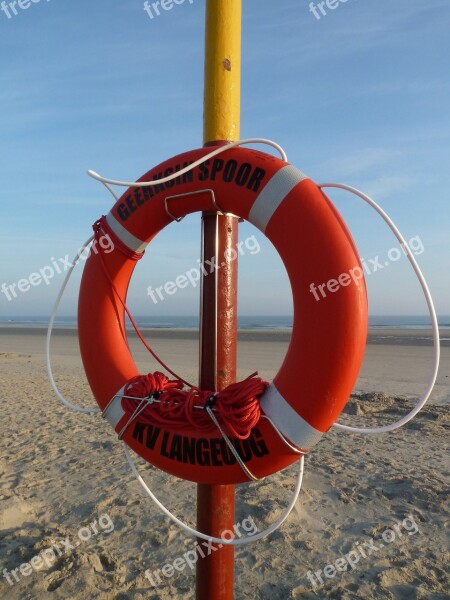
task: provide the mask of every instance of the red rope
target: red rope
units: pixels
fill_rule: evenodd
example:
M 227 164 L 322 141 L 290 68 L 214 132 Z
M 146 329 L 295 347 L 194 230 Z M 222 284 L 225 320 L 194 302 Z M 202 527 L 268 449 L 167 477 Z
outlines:
M 100 250 L 99 254 L 104 272 L 116 295 L 123 307 L 134 329 L 140 340 L 149 352 L 161 366 L 177 379 L 190 387 L 190 384 L 170 369 L 156 354 L 148 344 L 142 335 L 132 315 L 117 289 L 110 275 L 106 266 L 100 244 L 99 245 Z M 93 225 L 96 241 L 100 236 L 101 232 L 106 233 L 111 236 L 112 231 L 107 222 L 105 216 L 104 216 Z M 116 247 L 129 258 L 135 260 L 139 260 L 144 255 L 134 253 L 126 246 L 121 242 Z
M 167 426 L 174 430 L 187 430 L 191 428 L 197 431 L 210 432 L 216 427 L 205 409 L 208 405 L 213 409 L 217 419 L 228 435 L 243 439 L 248 438 L 253 427 L 257 425 L 261 415 L 259 399 L 269 385 L 254 373 L 244 380 L 230 385 L 220 392 L 216 393 L 193 387 L 184 392 L 182 380 L 170 380 L 162 373 L 156 372 L 133 378 L 124 389 L 124 396 L 134 396 L 122 398 L 122 408 L 129 418 L 141 405 L 141 399 L 153 397 L 159 401 L 147 405 L 139 415 L 139 422 L 163 427 Z
M 140 340 L 150 353 L 175 379 L 170 381 L 161 371 L 137 376 L 128 382 L 124 390 L 124 396 L 133 396 L 133 398 L 122 398 L 122 408 L 129 418 L 141 405 L 140 399 L 154 397 L 159 402 L 149 403 L 139 414 L 138 421 L 163 427 L 167 426 L 174 430 L 186 430 L 190 428 L 199 431 L 208 432 L 213 431 L 216 427 L 205 409 L 208 406 L 212 408 L 217 419 L 228 435 L 243 439 L 248 438 L 253 427 L 257 425 L 261 415 L 259 398 L 270 385 L 254 373 L 242 381 L 230 385 L 220 392 L 205 391 L 190 384 L 169 368 L 156 354 L 143 337 L 135 321 L 126 304 L 118 292 L 106 266 L 101 249 L 99 254 L 104 272 L 114 291 L 130 320 Z M 102 218 L 94 224 L 95 240 L 106 231 L 112 238 L 117 249 L 133 260 L 138 260 L 143 256 L 130 251 L 113 233 L 107 223 L 106 218 Z M 185 384 L 189 389 L 183 390 Z

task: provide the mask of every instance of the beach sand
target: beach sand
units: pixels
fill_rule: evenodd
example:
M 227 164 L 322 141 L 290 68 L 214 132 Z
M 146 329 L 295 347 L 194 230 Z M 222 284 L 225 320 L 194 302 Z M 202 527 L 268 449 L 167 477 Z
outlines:
M 144 494 L 129 469 L 115 433 L 102 418 L 67 411 L 53 395 L 46 377 L 44 350 L 45 330 L 0 329 L 0 374 L 2 385 L 2 410 L 0 451 L 0 598 L 15 600 L 91 599 L 108 600 L 191 599 L 195 597 L 195 571 L 188 568 L 150 584 L 145 571 L 154 572 L 194 549 L 195 542 L 165 518 Z M 442 331 L 442 359 L 437 385 L 429 405 L 403 429 L 379 436 L 347 435 L 332 429 L 306 458 L 304 483 L 297 506 L 286 523 L 270 537 L 236 550 L 236 599 L 332 598 L 337 599 L 450 599 L 447 571 L 449 563 L 449 468 L 450 334 Z M 363 427 L 385 424 L 401 417 L 425 388 L 432 358 L 429 331 L 371 330 L 363 368 L 342 422 Z M 297 472 L 296 465 L 261 482 L 237 487 L 236 524 L 250 517 L 260 531 L 271 523 L 289 501 Z M 272 379 L 286 352 L 289 336 L 286 332 L 240 331 L 239 352 L 239 379 L 258 369 L 263 378 Z M 93 404 L 80 361 L 75 330 L 56 330 L 52 346 L 56 381 L 69 400 L 88 406 Z M 195 331 L 147 331 L 155 350 L 183 377 L 197 382 L 197 343 Z M 164 503 L 178 516 L 195 525 L 196 484 L 175 479 L 138 461 L 142 474 Z M 131 346 L 142 373 L 158 369 L 131 335 Z M 353 569 L 345 558 L 346 571 L 337 560 L 346 555 L 354 559 Z M 37 566 L 16 571 L 17 581 L 11 571 L 30 562 Z M 52 561 L 50 548 L 57 546 L 62 554 Z M 38 560 L 43 550 L 48 557 L 48 565 Z

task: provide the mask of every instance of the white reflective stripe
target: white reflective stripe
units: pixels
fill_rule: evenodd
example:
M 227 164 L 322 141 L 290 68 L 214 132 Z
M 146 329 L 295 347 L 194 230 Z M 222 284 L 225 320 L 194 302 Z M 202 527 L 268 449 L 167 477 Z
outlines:
M 125 387 L 124 385 L 117 393 L 103 412 L 104 416 L 112 426 L 114 430 L 122 418 L 126 413 L 123 411 L 121 402 Z
M 274 384 L 272 382 L 267 390 L 262 396 L 260 400 L 261 410 L 270 418 L 285 437 L 293 444 L 299 448 L 307 451 L 319 441 L 323 433 L 313 427 L 302 418 L 281 395 Z
M 250 211 L 248 220 L 264 233 L 267 226 L 275 211 L 281 204 L 285 198 L 298 183 L 307 178 L 307 176 L 290 164 L 279 170 L 269 181 L 265 186 L 256 199 Z
M 145 242 L 139 239 L 129 232 L 118 221 L 111 212 L 106 216 L 106 220 L 108 224 L 117 237 L 132 251 L 138 253 L 143 253 L 143 252 L 148 244 Z

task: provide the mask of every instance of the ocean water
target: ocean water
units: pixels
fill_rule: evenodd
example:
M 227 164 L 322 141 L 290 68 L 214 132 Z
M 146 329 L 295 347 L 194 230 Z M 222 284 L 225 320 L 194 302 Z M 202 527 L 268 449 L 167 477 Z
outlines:
M 138 316 L 134 316 L 140 328 L 175 329 L 198 329 L 198 316 L 192 316 Z M 430 328 L 430 320 L 428 316 L 369 316 L 369 326 L 377 328 L 426 329 Z M 292 326 L 292 316 L 239 316 L 238 323 L 239 329 L 265 330 L 290 330 Z M 49 317 L 42 316 L 28 317 L 18 316 L 16 317 L 0 317 L 0 327 L 47 328 Z M 75 329 L 77 325 L 75 316 L 61 316 L 56 319 L 55 327 Z M 441 328 L 450 328 L 450 315 L 440 315 L 438 319 Z

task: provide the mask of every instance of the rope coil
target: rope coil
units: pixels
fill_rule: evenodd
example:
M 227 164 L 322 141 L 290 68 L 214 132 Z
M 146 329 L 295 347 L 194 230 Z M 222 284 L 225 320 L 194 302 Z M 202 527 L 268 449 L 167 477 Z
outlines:
M 163 427 L 169 425 L 171 429 L 185 431 L 188 427 L 207 433 L 215 430 L 216 426 L 209 416 L 209 411 L 213 410 L 218 421 L 226 433 L 241 440 L 247 439 L 261 418 L 259 398 L 265 391 L 269 384 L 254 373 L 242 381 L 228 386 L 223 390 L 215 393 L 192 386 L 187 390 L 183 390 L 184 385 L 181 380 L 169 380 L 161 371 L 135 377 L 125 386 L 122 398 L 122 409 L 129 418 L 142 406 L 142 399 L 153 399 L 153 402 L 146 402 L 144 408 L 139 413 L 139 422 Z

